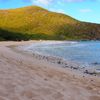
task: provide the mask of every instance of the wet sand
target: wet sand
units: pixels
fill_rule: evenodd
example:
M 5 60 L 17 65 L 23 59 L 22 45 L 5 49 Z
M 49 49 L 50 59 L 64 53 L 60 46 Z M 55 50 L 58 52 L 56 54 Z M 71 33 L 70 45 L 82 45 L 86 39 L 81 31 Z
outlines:
M 100 100 L 100 78 L 96 76 L 93 76 L 84 74 L 76 73 L 78 72 L 74 70 L 69 68 L 62 68 L 58 65 L 60 64 L 51 63 L 47 61 L 39 59 L 37 59 L 30 54 L 26 53 L 22 51 L 17 50 L 11 47 L 14 46 L 23 45 L 35 42 L 37 41 L 29 41 L 27 42 L 0 42 L 0 100 Z

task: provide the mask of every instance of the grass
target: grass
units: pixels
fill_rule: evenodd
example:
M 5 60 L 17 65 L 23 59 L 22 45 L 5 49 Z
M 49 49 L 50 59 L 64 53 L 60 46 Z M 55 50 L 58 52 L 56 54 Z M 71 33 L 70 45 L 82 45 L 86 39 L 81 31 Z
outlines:
M 0 40 L 21 40 L 38 39 L 46 39 L 61 40 L 86 39 L 100 39 L 100 25 L 98 24 L 88 23 L 79 21 L 67 15 L 62 14 L 53 12 L 51 12 L 43 8 L 36 6 L 28 6 L 30 7 L 26 7 L 14 9 L 4 10 L 0 10 Z

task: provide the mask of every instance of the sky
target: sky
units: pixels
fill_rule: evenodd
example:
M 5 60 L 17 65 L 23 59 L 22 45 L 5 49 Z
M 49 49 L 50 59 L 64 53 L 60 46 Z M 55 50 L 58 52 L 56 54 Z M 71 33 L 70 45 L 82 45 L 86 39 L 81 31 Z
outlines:
M 66 14 L 73 17 L 74 18 L 78 19 L 78 20 L 87 22 L 98 23 L 100 24 L 100 0 L 0 0 L 0 9 L 5 9 L 16 8 L 25 7 L 23 6 L 37 5 L 45 8 L 51 11 L 62 13 Z

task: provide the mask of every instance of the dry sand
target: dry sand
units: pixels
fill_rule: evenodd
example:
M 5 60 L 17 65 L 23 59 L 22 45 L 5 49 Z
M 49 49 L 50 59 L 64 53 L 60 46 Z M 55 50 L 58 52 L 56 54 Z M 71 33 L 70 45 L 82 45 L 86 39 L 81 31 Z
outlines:
M 29 55 L 25 53 L 23 53 L 9 47 L 10 46 L 15 45 L 22 45 L 27 44 L 32 42 L 34 41 L 31 41 L 27 42 L 0 42 L 0 100 L 100 100 L 100 76 L 99 78 L 95 76 L 83 75 L 85 76 L 77 74 L 74 70 L 61 68 L 55 64 L 48 63 L 48 62 L 36 59 Z

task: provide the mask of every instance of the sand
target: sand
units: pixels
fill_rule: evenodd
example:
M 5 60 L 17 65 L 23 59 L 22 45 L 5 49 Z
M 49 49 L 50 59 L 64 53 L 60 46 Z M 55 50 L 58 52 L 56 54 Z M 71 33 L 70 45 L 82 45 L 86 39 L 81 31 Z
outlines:
M 10 41 L 12 42 L 0 42 L 0 100 L 100 100 L 100 77 L 93 76 L 89 75 L 85 75 L 81 74 L 81 75 L 72 69 L 64 68 L 59 67 L 59 65 L 47 62 L 43 60 L 39 60 L 33 57 L 29 54 L 18 50 L 11 47 L 14 46 L 20 45 L 24 45 L 30 43 L 35 42 L 37 41 L 19 42 L 14 42 Z

